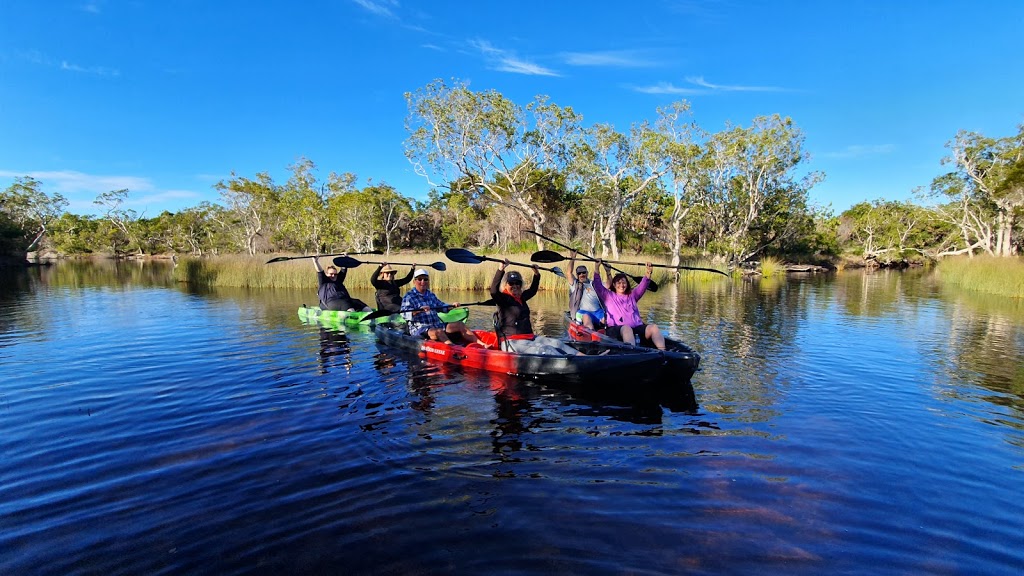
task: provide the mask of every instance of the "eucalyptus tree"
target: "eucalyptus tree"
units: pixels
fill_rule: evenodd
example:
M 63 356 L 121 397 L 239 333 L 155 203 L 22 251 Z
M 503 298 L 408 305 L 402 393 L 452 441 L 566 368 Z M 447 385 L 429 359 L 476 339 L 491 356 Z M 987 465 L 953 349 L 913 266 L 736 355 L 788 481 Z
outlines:
M 242 234 L 237 241 L 239 247 L 247 251 L 249 255 L 255 255 L 259 248 L 258 240 L 262 238 L 265 242 L 270 238 L 275 230 L 279 216 L 280 190 L 267 172 L 258 173 L 255 180 L 237 176 L 233 171 L 229 180 L 218 182 L 214 187 L 219 190 L 230 217 L 241 230 Z
M 667 152 L 665 135 L 644 122 L 632 126 L 628 134 L 618 132 L 609 124 L 600 123 L 582 130 L 581 135 L 574 148 L 570 171 L 586 190 L 584 201 L 600 208 L 595 215 L 595 224 L 601 243 L 601 255 L 606 256 L 610 253 L 615 258 L 620 257 L 617 237 L 624 210 L 641 194 L 652 189 L 659 179 L 671 169 L 671 159 Z
M 0 193 L 0 220 L 6 220 L 8 230 L 4 235 L 10 238 L 15 246 L 10 247 L 27 252 L 32 251 L 46 234 L 49 225 L 61 215 L 68 205 L 68 201 L 59 193 L 55 193 L 51 196 L 41 190 L 41 183 L 33 178 L 27 176 L 16 178 L 14 183 Z
M 405 94 L 409 110 L 406 123 L 409 136 L 405 144 L 405 153 L 417 172 L 435 188 L 446 187 L 433 181 L 431 175 L 438 174 L 443 182 L 467 181 L 471 189 L 497 203 L 510 208 L 530 221 L 535 232 L 543 234 L 547 215 L 543 209 L 544 195 L 549 189 L 538 185 L 538 180 L 529 176 L 535 172 L 549 173 L 558 171 L 565 163 L 570 141 L 578 129 L 580 118 L 571 108 L 550 103 L 546 96 L 538 96 L 523 108 L 493 89 L 475 93 L 465 83 L 457 81 L 450 87 L 439 79 L 414 92 Z M 538 236 L 537 247 L 542 250 L 543 244 Z
M 770 233 L 773 223 L 782 223 L 785 219 L 777 217 L 780 211 L 792 211 L 795 206 L 806 203 L 809 190 L 823 177 L 820 173 L 810 172 L 798 178 L 795 173 L 798 166 L 809 158 L 803 150 L 804 135 L 790 119 L 776 115 L 755 118 L 750 128 L 731 126 L 710 136 L 704 146 L 700 169 L 704 174 L 695 195 L 705 212 L 706 222 L 717 248 L 731 262 L 737 264 L 757 254 L 779 235 Z M 751 233 L 755 225 L 761 229 L 757 236 Z M 766 240 L 759 242 L 758 236 Z
M 954 200 L 954 205 L 961 213 L 951 215 L 962 224 L 961 233 L 968 232 L 962 225 L 972 228 L 973 240 L 965 239 L 969 255 L 976 246 L 998 256 L 1012 256 L 1017 250 L 1014 240 L 1014 230 L 1024 208 L 1024 123 L 1016 136 L 1003 138 L 990 138 L 977 133 L 961 130 L 947 146 L 953 153 L 942 162 L 955 164 L 956 171 L 933 180 L 932 190 L 937 194 Z M 994 238 L 984 238 L 985 227 L 993 228 Z M 977 221 L 990 220 L 990 224 L 978 226 Z M 986 213 L 989 209 L 992 213 L 990 218 Z
M 52 243 L 54 249 L 63 254 L 85 254 L 98 251 L 104 247 L 100 234 L 101 221 L 97 218 L 87 215 L 77 215 L 65 211 L 60 217 L 53 221 L 48 230 L 47 236 Z
M 93 202 L 104 211 L 105 220 L 110 227 L 108 234 L 109 246 L 115 255 L 120 253 L 122 244 L 127 249 L 134 248 L 138 255 L 142 255 L 144 251 L 141 222 L 141 217 L 135 210 L 124 207 L 129 195 L 128 189 L 121 189 L 100 194 Z
M 277 239 L 292 249 L 299 251 L 320 253 L 330 243 L 336 242 L 340 236 L 338 226 L 331 218 L 327 209 L 329 200 L 332 196 L 353 190 L 356 177 L 353 173 L 340 174 L 330 173 L 327 182 L 319 183 L 314 172 L 316 167 L 312 161 L 305 158 L 301 158 L 288 168 L 293 174 L 281 189 L 280 200 L 281 225 Z
M 700 143 L 707 135 L 690 119 L 690 105 L 685 99 L 658 109 L 657 130 L 664 136 L 664 152 L 670 161 L 667 175 L 668 183 L 667 188 L 671 190 L 672 206 L 667 219 L 671 232 L 671 265 L 679 266 L 683 238 L 682 233 L 683 225 L 693 209 L 699 205 L 701 197 L 698 193 L 700 159 L 703 153 Z M 678 269 L 675 275 L 678 279 L 679 273 Z
M 851 207 L 840 215 L 838 237 L 846 248 L 869 259 L 885 264 L 905 258 L 910 251 L 923 255 L 934 239 L 930 234 L 930 223 L 931 217 L 927 209 L 909 202 L 887 201 L 879 199 L 872 202 L 861 202 Z
M 372 206 L 373 220 L 367 224 L 381 230 L 384 240 L 386 253 L 390 254 L 392 247 L 392 239 L 399 229 L 408 222 L 412 213 L 412 206 L 410 200 L 402 195 L 392 186 L 383 183 L 376 185 L 369 185 L 364 192 Z

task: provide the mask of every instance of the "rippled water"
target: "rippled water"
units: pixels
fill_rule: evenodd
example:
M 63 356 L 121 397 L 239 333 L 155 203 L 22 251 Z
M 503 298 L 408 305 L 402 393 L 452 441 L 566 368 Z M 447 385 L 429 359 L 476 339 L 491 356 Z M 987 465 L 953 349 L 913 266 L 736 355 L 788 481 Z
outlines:
M 308 573 L 615 573 L 668 574 L 855 573 L 1016 574 L 1024 564 L 1024 509 L 1018 497 L 1024 476 L 1024 307 L 1019 302 L 942 292 L 924 273 L 853 274 L 663 289 L 640 302 L 646 314 L 703 354 L 702 370 L 692 379 L 698 406 L 692 409 L 591 396 L 586 391 L 432 365 L 377 345 L 371 333 L 340 333 L 300 324 L 295 309 L 316 295 L 287 292 L 193 294 L 170 283 L 160 267 L 103 269 L 64 265 L 0 277 L 0 574 Z M 561 295 L 543 294 L 534 303 L 536 325 L 549 333 L 560 331 Z M 489 314 L 478 309 L 470 323 L 486 327 Z

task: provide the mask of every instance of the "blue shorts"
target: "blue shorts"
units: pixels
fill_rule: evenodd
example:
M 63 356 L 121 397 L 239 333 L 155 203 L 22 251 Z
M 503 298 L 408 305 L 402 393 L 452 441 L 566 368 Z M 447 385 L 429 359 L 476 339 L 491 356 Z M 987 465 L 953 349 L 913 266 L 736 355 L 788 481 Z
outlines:
M 605 310 L 591 311 L 587 311 L 581 310 L 576 313 L 576 319 L 579 323 L 583 321 L 583 315 L 589 315 L 592 321 L 596 325 L 604 322 L 605 314 Z

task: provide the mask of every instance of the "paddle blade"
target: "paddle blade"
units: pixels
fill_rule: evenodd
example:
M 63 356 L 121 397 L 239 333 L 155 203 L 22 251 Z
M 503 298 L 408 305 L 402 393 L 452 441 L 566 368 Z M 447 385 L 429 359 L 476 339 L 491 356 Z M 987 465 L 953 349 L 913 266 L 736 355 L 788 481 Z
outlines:
M 285 261 L 293 259 L 293 257 L 289 257 L 281 256 L 280 257 L 276 257 L 271 259 L 266 262 L 266 264 Z
M 551 268 L 551 272 L 552 272 L 556 275 L 562 278 L 566 278 L 565 274 L 560 267 L 556 266 L 555 266 Z
M 439 261 L 432 264 L 429 266 L 432 268 L 439 271 L 446 271 L 446 264 L 442 262 Z
M 341 268 L 353 268 L 357 267 L 363 263 L 351 257 L 344 256 L 340 256 L 333 259 L 333 263 L 337 266 Z
M 378 318 L 385 317 L 392 315 L 392 312 L 384 310 L 377 310 L 363 317 L 361 321 L 362 322 L 373 320 Z
M 567 258 L 556 252 L 548 250 L 542 250 L 533 253 L 530 259 L 534 262 L 547 263 L 562 262 Z
M 653 292 L 657 292 L 659 288 L 659 286 L 653 279 L 649 281 L 648 286 L 648 290 L 653 293 Z
M 445 251 L 445 256 L 454 262 L 466 264 L 478 264 L 484 261 L 482 258 L 465 249 L 457 248 L 452 248 Z

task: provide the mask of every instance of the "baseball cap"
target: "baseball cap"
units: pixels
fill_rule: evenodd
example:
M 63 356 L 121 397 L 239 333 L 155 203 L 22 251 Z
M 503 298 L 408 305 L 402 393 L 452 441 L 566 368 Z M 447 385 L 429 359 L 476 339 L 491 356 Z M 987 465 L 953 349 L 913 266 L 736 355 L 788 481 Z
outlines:
M 416 270 L 414 274 L 414 278 L 422 276 L 429 276 L 428 272 L 424 269 L 421 268 Z
M 587 273 L 588 271 L 586 267 L 587 266 L 581 265 L 576 267 L 575 272 L 577 275 Z
M 505 278 L 506 283 L 513 284 L 522 284 L 523 280 L 521 274 L 516 271 L 511 271 L 506 273 Z

